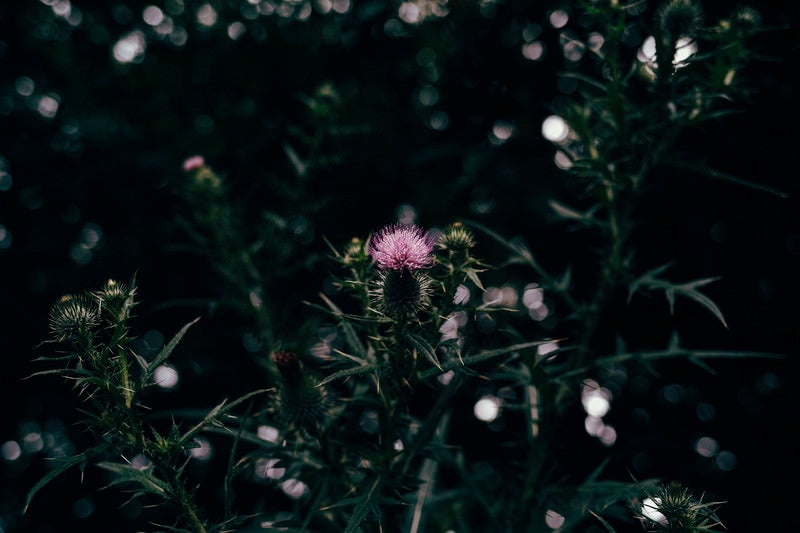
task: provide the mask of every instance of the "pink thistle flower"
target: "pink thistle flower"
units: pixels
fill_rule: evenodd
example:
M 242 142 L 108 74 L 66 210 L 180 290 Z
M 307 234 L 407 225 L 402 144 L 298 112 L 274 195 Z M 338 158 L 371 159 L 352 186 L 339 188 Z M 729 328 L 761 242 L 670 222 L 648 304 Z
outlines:
M 385 226 L 370 239 L 369 252 L 379 268 L 383 270 L 393 270 L 397 271 L 414 270 L 430 267 L 433 263 L 434 239 L 421 228 L 415 225 L 399 223 Z
M 185 172 L 189 172 L 197 169 L 205 165 L 204 157 L 200 155 L 194 155 L 184 160 L 182 167 Z

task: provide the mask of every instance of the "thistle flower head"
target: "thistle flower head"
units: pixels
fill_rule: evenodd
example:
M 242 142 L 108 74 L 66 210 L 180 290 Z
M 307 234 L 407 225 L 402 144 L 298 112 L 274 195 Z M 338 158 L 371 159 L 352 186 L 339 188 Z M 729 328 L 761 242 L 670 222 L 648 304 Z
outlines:
M 380 270 L 411 271 L 429 267 L 433 264 L 433 257 L 434 239 L 419 226 L 408 224 L 393 224 L 384 227 L 369 240 L 369 252 Z
M 97 305 L 89 297 L 82 295 L 69 295 L 63 296 L 51 307 L 49 315 L 49 328 L 55 340 L 62 342 L 75 339 L 80 336 L 85 334 L 92 328 L 99 324 L 99 315 Z

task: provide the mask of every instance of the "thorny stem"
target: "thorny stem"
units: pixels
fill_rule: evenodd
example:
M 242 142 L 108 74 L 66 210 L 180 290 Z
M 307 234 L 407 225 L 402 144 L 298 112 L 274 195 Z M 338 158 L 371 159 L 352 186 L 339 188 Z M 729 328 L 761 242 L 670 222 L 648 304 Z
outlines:
M 175 500 L 184 514 L 194 533 L 206 533 L 207 530 L 205 525 L 198 515 L 196 507 L 191 497 L 184 484 L 179 478 L 178 473 L 169 465 L 161 465 L 160 469 L 167 478 L 167 480 L 172 489 Z
M 610 70 L 609 104 L 614 117 L 620 139 L 627 139 L 627 121 L 625 120 L 624 107 L 622 101 L 622 94 L 621 83 L 622 79 L 619 61 L 619 47 L 625 23 L 625 10 L 619 9 L 617 15 L 617 20 L 613 23 L 609 24 L 611 34 L 609 38 L 609 52 L 605 57 Z
M 579 367 L 584 365 L 590 354 L 592 340 L 599 326 L 602 315 L 614 291 L 624 280 L 627 274 L 628 266 L 625 256 L 625 245 L 631 231 L 630 213 L 632 209 L 634 190 L 628 195 L 620 195 L 616 188 L 619 178 L 615 173 L 611 172 L 605 183 L 604 201 L 608 215 L 608 228 L 609 250 L 602 267 L 601 276 L 591 302 L 583 308 L 582 327 L 577 339 L 577 357 L 574 366 Z
M 444 388 L 419 431 L 405 453 L 405 460 L 400 471 L 403 475 L 409 470 L 412 462 L 417 455 L 434 437 L 440 429 L 439 423 L 440 419 L 446 415 L 453 399 L 458 391 L 464 383 L 464 376 L 461 372 L 457 372 L 450 383 Z
M 124 402 L 126 409 L 130 410 L 132 406 L 133 391 L 130 386 L 128 363 L 124 350 L 120 350 L 119 358 L 118 358 L 121 374 L 122 383 L 121 385 L 124 398 Z
M 525 476 L 522 485 L 522 491 L 517 503 L 517 510 L 509 515 L 514 517 L 514 530 L 524 530 L 529 516 L 528 510 L 534 506 L 539 485 L 538 480 L 544 463 L 543 459 L 546 454 L 546 447 L 543 439 L 540 437 L 535 439 L 527 454 L 524 468 Z
M 410 511 L 410 520 L 409 533 L 417 533 L 420 529 L 425 502 L 433 491 L 439 464 L 438 460 L 434 458 L 425 458 L 420 469 L 419 479 L 423 482 L 417 492 L 417 496 L 415 505 Z M 446 434 L 450 419 L 450 411 L 447 411 L 438 418 L 435 434 L 442 438 Z

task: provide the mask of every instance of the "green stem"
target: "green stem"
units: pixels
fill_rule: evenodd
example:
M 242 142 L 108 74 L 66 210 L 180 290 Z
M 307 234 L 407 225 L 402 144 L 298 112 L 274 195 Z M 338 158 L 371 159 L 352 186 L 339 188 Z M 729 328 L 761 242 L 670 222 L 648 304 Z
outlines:
M 166 478 L 172 489 L 173 496 L 176 503 L 184 515 L 193 533 L 206 533 L 207 530 L 205 525 L 198 515 L 196 507 L 192 499 L 183 482 L 179 479 L 179 475 L 175 471 L 170 465 L 166 465 L 159 468 L 167 476 Z
M 608 229 L 609 247 L 608 254 L 605 256 L 599 281 L 590 304 L 583 308 L 582 328 L 578 336 L 576 366 L 580 367 L 584 365 L 590 354 L 592 341 L 600 324 L 600 320 L 614 291 L 622 282 L 626 275 L 628 267 L 625 257 L 625 244 L 631 230 L 630 215 L 632 200 L 627 197 L 620 198 L 614 187 L 616 180 L 614 174 L 606 183 L 605 203 L 608 214 Z
M 118 359 L 121 372 L 121 385 L 126 409 L 129 410 L 132 408 L 133 398 L 133 391 L 131 388 L 129 375 L 128 362 L 124 350 L 121 350 Z

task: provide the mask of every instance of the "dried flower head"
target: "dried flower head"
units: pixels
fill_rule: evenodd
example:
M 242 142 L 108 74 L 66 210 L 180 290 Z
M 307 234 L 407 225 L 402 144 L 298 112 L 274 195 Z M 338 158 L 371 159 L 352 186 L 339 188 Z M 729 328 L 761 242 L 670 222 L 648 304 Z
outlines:
M 55 340 L 61 342 L 73 340 L 88 333 L 90 329 L 99 325 L 99 315 L 96 303 L 86 296 L 87 295 L 64 295 L 51 307 L 49 315 L 49 328 Z
M 380 269 L 397 271 L 410 270 L 416 270 L 429 267 L 433 264 L 433 255 L 434 239 L 419 226 L 408 224 L 393 224 L 384 227 L 370 239 L 369 252 Z

